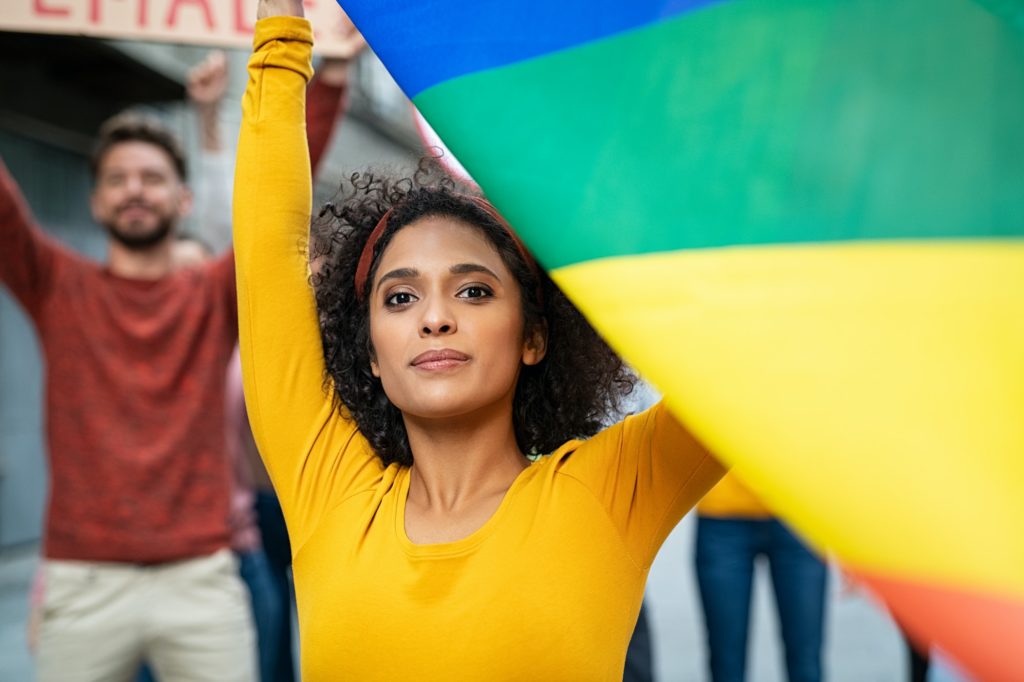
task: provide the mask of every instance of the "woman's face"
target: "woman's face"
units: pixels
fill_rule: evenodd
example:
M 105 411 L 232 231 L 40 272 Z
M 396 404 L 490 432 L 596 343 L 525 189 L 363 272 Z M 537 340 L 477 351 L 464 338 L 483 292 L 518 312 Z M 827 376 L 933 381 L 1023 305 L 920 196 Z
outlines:
M 510 409 L 521 364 L 537 364 L 544 356 L 544 341 L 538 333 L 526 338 L 519 285 L 494 248 L 481 231 L 456 219 L 428 216 L 411 223 L 396 234 L 381 256 L 369 296 L 370 332 L 375 356 L 371 363 L 373 374 L 381 379 L 386 396 L 406 415 L 427 419 L 460 417 L 507 404 Z

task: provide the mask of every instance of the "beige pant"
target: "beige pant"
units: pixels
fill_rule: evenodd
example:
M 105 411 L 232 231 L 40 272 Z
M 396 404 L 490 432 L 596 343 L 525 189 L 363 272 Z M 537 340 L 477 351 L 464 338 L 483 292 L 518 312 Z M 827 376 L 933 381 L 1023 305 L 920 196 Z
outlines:
M 43 565 L 46 583 L 37 660 L 38 682 L 128 682 L 134 680 L 144 659 L 161 682 L 251 682 L 256 679 L 255 643 L 249 595 L 239 576 L 235 556 L 227 549 L 208 556 L 154 566 L 48 560 Z

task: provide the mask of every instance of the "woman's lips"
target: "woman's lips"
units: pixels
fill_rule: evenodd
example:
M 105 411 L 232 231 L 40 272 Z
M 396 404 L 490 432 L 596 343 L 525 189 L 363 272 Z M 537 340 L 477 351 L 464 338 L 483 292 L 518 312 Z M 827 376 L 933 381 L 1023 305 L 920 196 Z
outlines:
M 417 369 L 434 371 L 454 368 L 465 364 L 470 358 L 466 354 L 450 349 L 442 349 L 440 350 L 433 350 L 422 353 L 414 358 L 410 364 Z

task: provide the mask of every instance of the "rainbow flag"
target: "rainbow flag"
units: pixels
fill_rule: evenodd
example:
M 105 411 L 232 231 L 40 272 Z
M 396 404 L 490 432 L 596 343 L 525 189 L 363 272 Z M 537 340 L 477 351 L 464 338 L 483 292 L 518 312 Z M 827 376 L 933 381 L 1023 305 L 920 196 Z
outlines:
M 1024 680 L 1024 329 L 1024 3 L 1019 0 L 521 0 L 517 2 L 434 0 L 341 0 L 403 89 L 558 281 L 612 344 L 660 387 L 679 416 L 817 547 L 833 552 L 881 596 L 910 633 L 941 646 L 980 680 Z

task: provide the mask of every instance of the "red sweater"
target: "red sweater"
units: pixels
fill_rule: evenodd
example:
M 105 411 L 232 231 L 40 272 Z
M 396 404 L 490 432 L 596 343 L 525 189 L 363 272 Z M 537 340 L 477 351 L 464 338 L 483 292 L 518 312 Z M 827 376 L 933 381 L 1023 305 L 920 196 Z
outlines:
M 231 251 L 202 268 L 185 270 L 156 281 L 131 280 L 113 275 L 107 268 L 83 258 L 45 235 L 34 222 L 17 187 L 0 160 L 0 278 L 30 316 L 38 332 L 46 366 L 46 426 L 50 466 L 50 486 L 44 542 L 44 555 L 54 559 L 154 563 L 204 555 L 230 545 L 231 462 L 226 458 L 225 413 L 226 368 L 238 338 L 233 255 Z M 310 86 L 307 124 L 313 168 L 321 161 L 345 98 L 345 90 L 316 81 Z
M 0 279 L 25 309 L 37 329 L 46 363 L 46 429 L 49 442 L 50 490 L 43 551 L 49 558 L 144 563 L 168 561 L 210 553 L 229 544 L 229 471 L 225 456 L 225 371 L 238 335 L 233 258 L 231 252 L 201 268 L 183 270 L 157 281 L 127 280 L 59 245 L 36 227 L 15 183 L 0 162 Z

